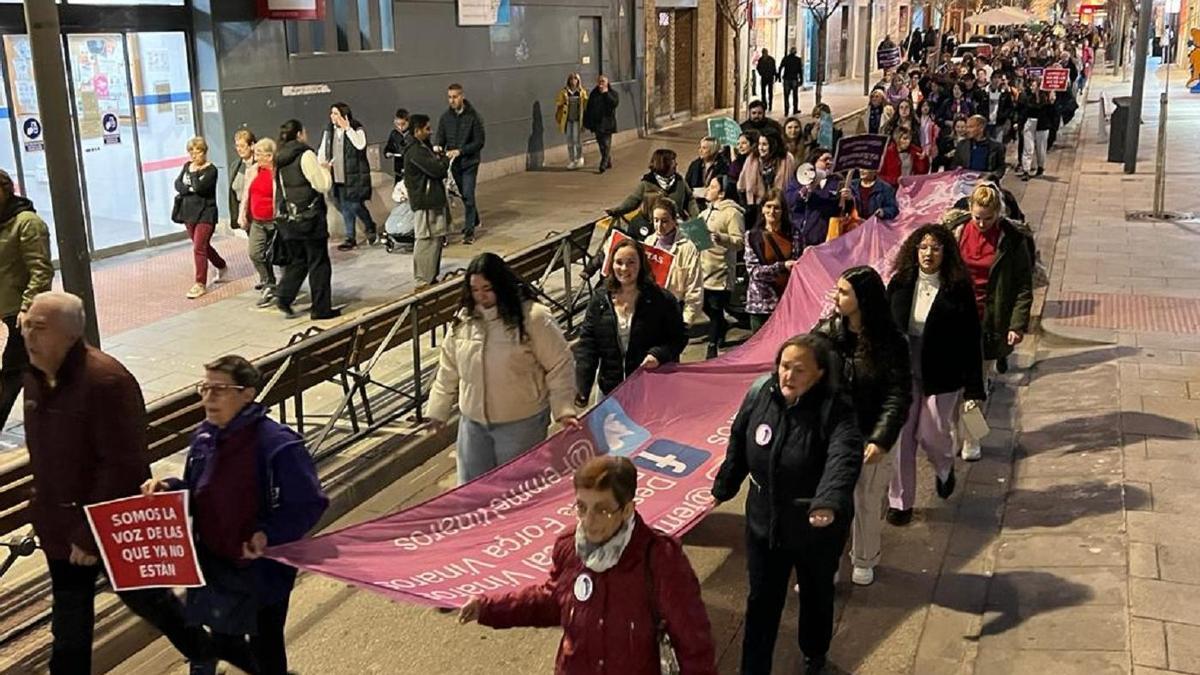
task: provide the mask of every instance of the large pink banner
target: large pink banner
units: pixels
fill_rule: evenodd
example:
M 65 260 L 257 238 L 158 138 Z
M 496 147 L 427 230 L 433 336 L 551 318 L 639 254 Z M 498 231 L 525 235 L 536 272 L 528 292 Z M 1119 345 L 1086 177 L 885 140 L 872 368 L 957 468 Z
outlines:
M 867 263 L 890 275 L 891 258 L 906 235 L 922 224 L 935 221 L 972 186 L 977 175 L 959 172 L 903 179 L 899 196 L 900 218 L 888 224 L 874 219 L 835 241 L 807 249 L 793 270 L 784 299 L 766 325 L 748 343 L 714 360 L 637 372 L 585 416 L 583 430 L 561 432 L 512 462 L 418 506 L 314 538 L 271 549 L 272 558 L 395 598 L 426 605 L 455 607 L 477 593 L 514 589 L 541 582 L 550 568 L 552 545 L 557 537 L 574 526 L 571 474 L 595 454 L 611 453 L 629 456 L 639 468 L 638 511 L 650 525 L 678 537 L 696 524 L 715 504 L 708 490 L 723 458 L 732 419 L 752 379 L 770 369 L 779 343 L 809 329 L 828 309 L 827 294 L 844 268 Z

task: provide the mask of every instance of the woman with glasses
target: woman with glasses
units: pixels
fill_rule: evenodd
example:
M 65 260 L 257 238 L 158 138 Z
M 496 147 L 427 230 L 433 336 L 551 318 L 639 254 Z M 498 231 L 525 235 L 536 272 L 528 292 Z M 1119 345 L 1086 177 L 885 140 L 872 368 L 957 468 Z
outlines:
M 265 548 L 298 540 L 317 524 L 328 503 L 301 435 L 268 417 L 265 407 L 254 401 L 261 385 L 261 373 L 242 356 L 227 355 L 205 365 L 205 380 L 197 386 L 206 413 L 191 442 L 182 478 L 151 479 L 142 484 L 142 493 L 187 489 L 189 495 L 196 551 L 207 585 L 187 590 L 187 620 L 210 629 L 218 653 L 242 670 L 263 675 L 285 675 L 288 669 L 283 630 L 297 569 L 263 558 Z M 191 675 L 211 675 L 217 671 L 215 661 L 191 663 Z
M 828 339 L 815 333 L 792 337 L 781 346 L 775 358 L 775 372 L 758 378 L 751 386 L 734 419 L 725 458 L 713 483 L 712 496 L 721 503 L 734 498 L 748 477 L 750 485 L 745 507 L 747 565 L 749 581 L 740 672 L 744 675 L 770 675 L 773 651 L 793 569 L 798 579 L 800 596 L 799 643 L 805 658 L 805 675 L 825 674 L 826 658 L 833 632 L 834 604 L 834 578 L 854 515 L 853 493 L 862 465 L 862 439 L 850 403 L 838 392 L 834 350 Z
M 650 528 L 635 510 L 634 498 L 637 487 L 637 468 L 627 457 L 607 455 L 591 459 L 573 475 L 577 527 L 561 536 L 553 546 L 553 567 L 546 582 L 517 591 L 472 597 L 460 610 L 459 623 L 476 622 L 494 628 L 561 626 L 563 630 L 554 670 L 555 674 L 594 673 L 630 675 L 660 672 L 659 625 L 669 637 L 682 675 L 716 675 L 714 644 L 699 582 L 679 542 Z
M 442 346 L 438 370 L 431 389 L 428 416 L 435 427 L 445 426 L 456 403 L 460 412 L 457 439 L 457 473 L 461 485 L 518 456 L 545 439 L 551 420 L 578 428 L 575 407 L 574 362 L 570 348 L 553 314 L 544 306 L 533 301 L 531 293 L 501 257 L 493 253 L 484 253 L 471 260 L 464 276 L 458 315 Z
M 981 322 L 985 387 L 988 372 L 999 362 L 1007 369 L 1006 358 L 1022 340 L 1028 328 L 1032 303 L 1033 265 L 1026 236 L 1016 224 L 1006 218 L 1003 197 L 999 188 L 991 184 L 980 184 L 972 193 L 970 203 L 971 220 L 954 228 L 954 235 L 973 288 L 977 312 Z M 981 458 L 980 440 L 963 433 L 962 458 L 972 462 Z M 964 404 L 973 407 L 973 400 Z

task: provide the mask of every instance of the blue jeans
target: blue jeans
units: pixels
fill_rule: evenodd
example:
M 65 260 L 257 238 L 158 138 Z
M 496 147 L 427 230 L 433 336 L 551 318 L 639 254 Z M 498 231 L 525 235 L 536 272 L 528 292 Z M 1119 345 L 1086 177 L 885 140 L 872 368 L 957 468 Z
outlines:
M 473 235 L 479 221 L 475 195 L 478 170 L 478 164 L 463 170 L 456 161 L 452 167 L 452 174 L 462 196 L 464 204 L 465 212 L 463 235 L 468 236 Z
M 377 226 L 368 210 L 363 202 L 352 201 L 345 199 L 344 195 L 346 188 L 344 184 L 335 183 L 333 186 L 332 197 L 344 222 L 346 240 L 356 241 L 356 218 L 361 219 L 365 225 L 367 234 L 372 237 L 377 231 Z
M 583 159 L 583 153 L 581 135 L 581 125 L 579 121 L 573 120 L 567 120 L 565 126 L 565 133 L 569 157 L 570 162 Z
M 515 458 L 545 439 L 550 421 L 549 408 L 523 420 L 489 425 L 472 420 L 464 415 L 460 417 L 457 442 L 457 468 L 458 484 L 462 485 L 487 472 Z

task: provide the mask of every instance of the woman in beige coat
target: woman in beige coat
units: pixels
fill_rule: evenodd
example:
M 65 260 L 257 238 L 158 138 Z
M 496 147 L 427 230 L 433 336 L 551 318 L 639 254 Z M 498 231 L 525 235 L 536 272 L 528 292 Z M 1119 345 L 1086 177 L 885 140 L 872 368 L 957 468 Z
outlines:
M 736 184 L 728 177 L 716 177 L 711 180 L 706 188 L 705 198 L 708 206 L 700 215 L 706 226 L 713 245 L 700 253 L 703 295 L 703 310 L 709 321 L 707 358 L 714 358 L 723 342 L 728 328 L 725 313 L 736 285 L 736 254 L 743 248 L 745 233 L 744 210 L 738 203 Z
M 677 225 L 682 215 L 680 209 L 672 199 L 661 198 L 654 203 L 652 212 L 655 232 L 646 239 L 645 244 L 665 250 L 675 256 L 664 288 L 680 303 L 685 328 L 693 326 L 702 313 L 703 301 L 703 292 L 700 253 L 695 244 L 684 236 Z
M 431 389 L 428 416 L 436 429 L 445 426 L 457 401 L 460 413 L 457 444 L 458 483 L 463 484 L 518 456 L 545 439 L 551 418 L 561 424 L 578 428 L 579 424 L 573 404 L 575 395 L 573 355 L 550 310 L 532 300 L 515 273 L 495 253 L 484 253 L 473 259 L 466 270 L 458 319 L 442 345 L 438 370 Z

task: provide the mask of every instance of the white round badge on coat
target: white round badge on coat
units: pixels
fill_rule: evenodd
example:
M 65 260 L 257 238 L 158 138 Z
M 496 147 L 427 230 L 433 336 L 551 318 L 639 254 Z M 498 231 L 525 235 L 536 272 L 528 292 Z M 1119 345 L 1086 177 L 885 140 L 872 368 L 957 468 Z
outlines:
M 756 442 L 761 446 L 765 446 L 771 441 L 772 435 L 772 429 L 765 423 L 760 425 L 756 428 L 755 435 Z
M 583 602 L 587 601 L 592 595 L 594 588 L 594 583 L 588 574 L 584 573 L 578 576 L 574 584 L 574 594 L 577 600 Z

